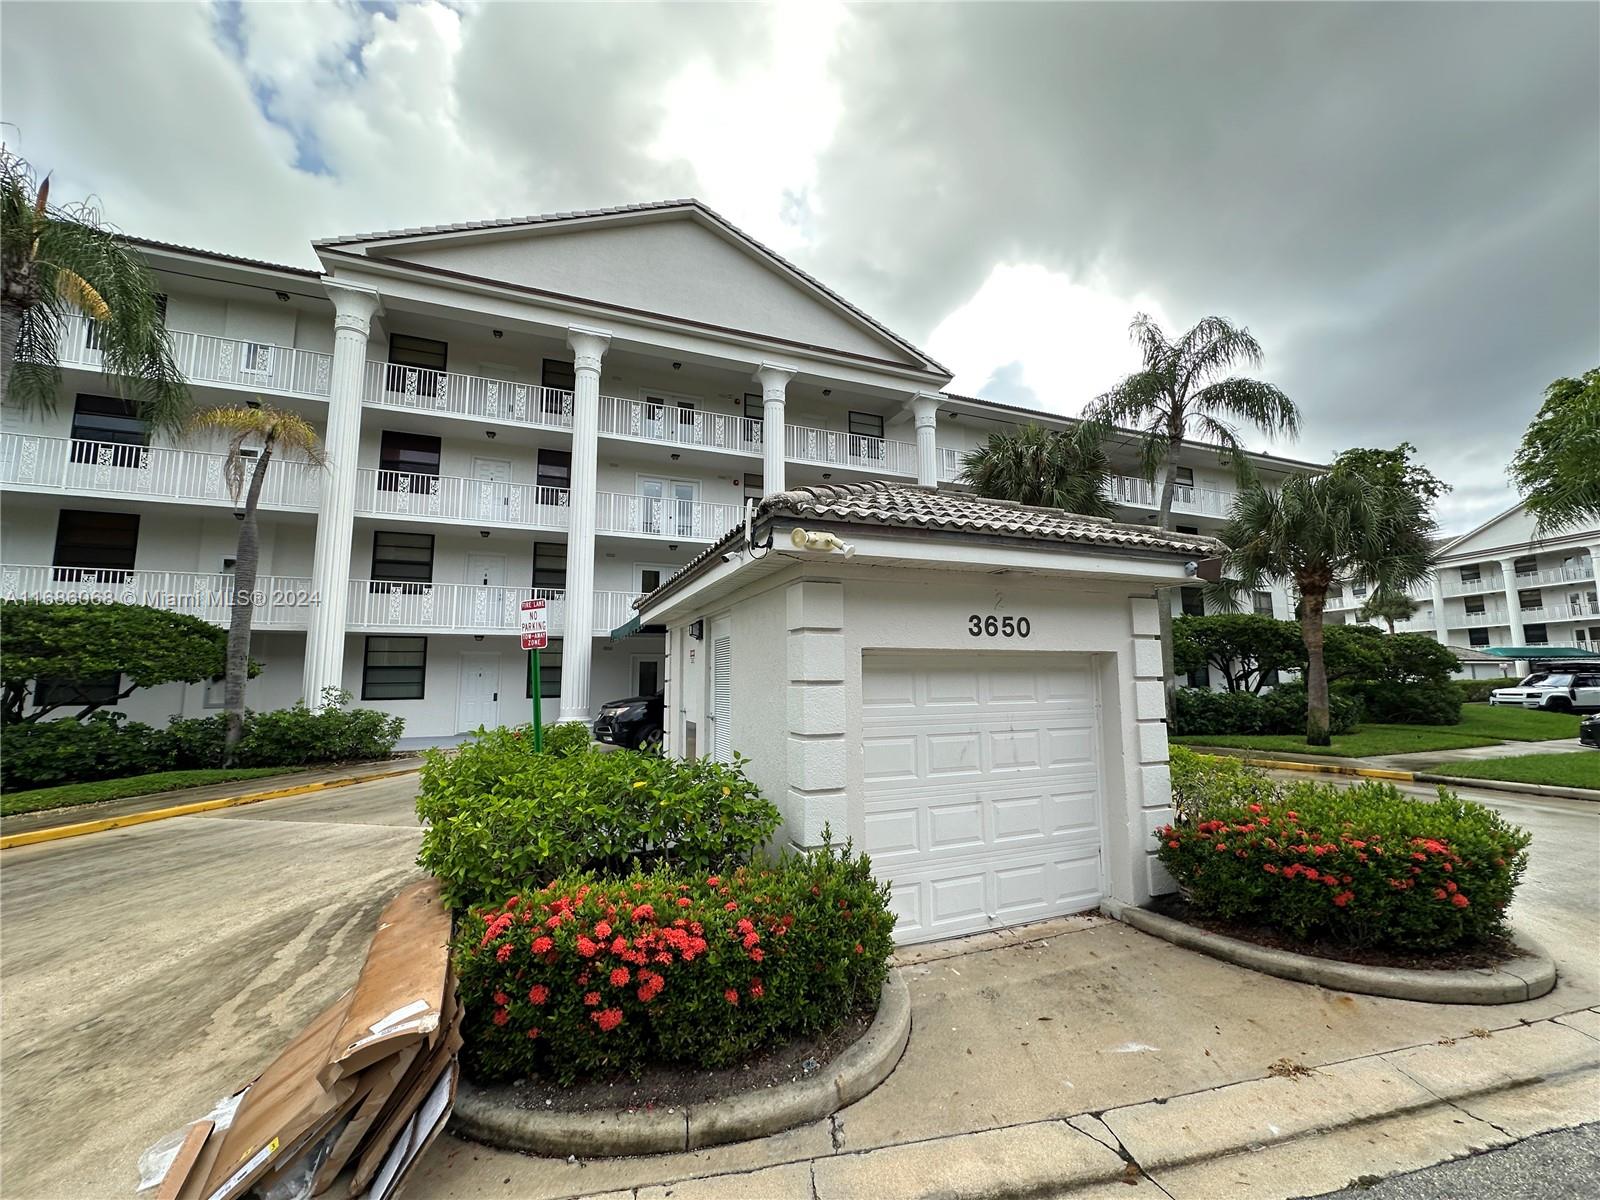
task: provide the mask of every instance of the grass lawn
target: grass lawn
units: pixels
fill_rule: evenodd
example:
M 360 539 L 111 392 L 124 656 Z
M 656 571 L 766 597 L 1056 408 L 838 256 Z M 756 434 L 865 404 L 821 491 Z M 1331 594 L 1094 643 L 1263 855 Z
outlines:
M 140 776 L 12 792 L 0 796 L 0 816 L 11 816 L 43 810 L 81 805 L 219 783 L 285 774 L 295 768 L 273 768 L 221 769 L 197 769 L 160 772 Z
M 1489 745 L 1504 741 L 1538 741 L 1577 737 L 1579 718 L 1575 715 L 1479 704 L 1464 705 L 1460 725 L 1431 725 L 1363 724 L 1352 733 L 1334 736 L 1329 747 L 1311 747 L 1298 735 L 1191 735 L 1172 737 L 1174 743 L 1349 757 L 1362 757 L 1453 749 Z
M 1574 753 L 1555 753 L 1533 754 L 1472 762 L 1446 763 L 1430 769 L 1432 773 L 1469 778 L 1600 789 L 1600 750 Z

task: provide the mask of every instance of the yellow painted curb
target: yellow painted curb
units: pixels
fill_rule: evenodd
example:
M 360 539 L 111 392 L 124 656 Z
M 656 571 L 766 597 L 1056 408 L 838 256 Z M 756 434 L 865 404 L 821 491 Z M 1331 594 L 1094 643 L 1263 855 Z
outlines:
M 305 794 L 407 775 L 420 771 L 420 766 L 359 776 L 340 777 L 288 787 L 126 814 L 120 816 L 41 829 L 18 834 L 0 836 L 0 850 L 43 843 L 166 819 L 247 805 L 268 800 Z
M 1414 773 L 1401 770 L 1351 767 L 1343 764 L 1302 762 L 1297 760 L 1277 760 L 1215 755 L 1201 755 L 1214 760 L 1232 758 L 1250 765 L 1265 769 L 1344 775 L 1400 782 L 1414 782 Z

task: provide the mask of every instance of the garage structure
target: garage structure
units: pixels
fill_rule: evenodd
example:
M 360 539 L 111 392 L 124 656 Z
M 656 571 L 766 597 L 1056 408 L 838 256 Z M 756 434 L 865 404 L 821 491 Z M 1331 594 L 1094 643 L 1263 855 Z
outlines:
M 923 941 L 1119 904 L 1139 904 L 1172 887 L 1154 855 L 1153 829 L 1171 819 L 1156 589 L 1192 582 L 1196 563 L 1221 551 L 1215 540 L 910 486 L 866 483 L 803 488 L 766 498 L 748 520 L 640 602 L 642 620 L 667 626 L 665 721 L 667 753 L 749 759 L 745 770 L 783 812 L 782 839 L 799 848 L 849 838 L 872 856 L 875 873 L 889 884 L 900 943 Z

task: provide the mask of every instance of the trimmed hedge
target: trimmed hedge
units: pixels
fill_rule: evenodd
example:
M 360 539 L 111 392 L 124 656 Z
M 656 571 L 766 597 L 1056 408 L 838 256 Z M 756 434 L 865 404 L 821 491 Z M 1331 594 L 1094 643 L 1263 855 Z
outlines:
M 766 841 L 780 824 L 779 812 L 744 775 L 740 758 L 731 767 L 705 759 L 684 761 L 624 750 L 602 753 L 585 748 L 562 755 L 535 752 L 525 729 L 488 729 L 454 752 L 430 751 L 426 756 L 416 810 L 426 825 L 418 862 L 442 881 L 446 902 L 456 907 L 496 903 L 509 895 L 537 888 L 558 877 L 590 872 L 618 875 L 661 863 L 703 873 L 739 864 Z
M 1461 799 L 1442 786 L 1434 803 L 1411 799 L 1386 782 L 1364 781 L 1351 787 L 1322 783 L 1277 784 L 1236 761 L 1214 763 L 1176 746 L 1171 758 L 1179 821 L 1157 830 L 1158 856 L 1195 909 L 1203 914 L 1280 930 L 1305 940 L 1416 951 L 1444 951 L 1506 933 L 1504 915 L 1526 868 L 1530 836 L 1487 807 Z
M 1182 688 L 1177 690 L 1170 732 L 1174 735 L 1281 734 L 1304 734 L 1308 707 L 1304 685 L 1291 683 L 1282 685 L 1260 695 L 1243 692 L 1214 692 L 1206 689 Z M 1349 733 L 1364 716 L 1360 700 L 1336 694 L 1330 697 L 1330 732 L 1336 734 Z
M 1454 681 L 1462 696 L 1464 702 L 1487 702 L 1495 689 L 1516 686 L 1518 679 L 1506 677 L 1507 678 L 1463 680 Z
M 472 1074 L 487 1081 L 545 1074 L 565 1083 L 584 1075 L 638 1070 L 651 1060 L 713 1068 L 735 1062 L 760 1047 L 836 1026 L 854 1010 L 875 1004 L 888 969 L 894 919 L 887 906 L 888 888 L 871 877 L 869 860 L 846 846 L 736 868 L 725 875 L 663 869 L 614 878 L 563 877 L 538 890 L 462 916 L 452 953 L 465 1010 L 465 1055 Z
M 1421 725 L 1455 725 L 1461 721 L 1462 693 L 1451 680 L 1405 682 L 1367 681 L 1340 686 L 1345 697 L 1359 700 L 1365 719 L 1373 722 Z
M 125 714 L 100 711 L 83 720 L 60 720 L 6 725 L 0 733 L 0 776 L 7 791 L 142 775 L 160 771 L 219 767 L 223 756 L 224 717 L 174 718 L 164 730 L 127 719 Z M 315 763 L 387 758 L 403 730 L 403 719 L 373 709 L 345 708 L 335 703 L 314 712 L 302 704 L 263 713 L 247 712 L 236 767 L 300 766 Z

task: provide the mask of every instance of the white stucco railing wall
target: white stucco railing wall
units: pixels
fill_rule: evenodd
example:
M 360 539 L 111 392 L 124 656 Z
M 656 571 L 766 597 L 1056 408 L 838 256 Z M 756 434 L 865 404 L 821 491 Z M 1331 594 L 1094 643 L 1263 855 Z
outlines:
M 115 603 L 143 605 L 188 614 L 226 628 L 230 620 L 235 577 L 230 573 L 205 573 L 6 564 L 0 567 L 0 598 L 8 601 L 28 599 L 59 603 Z M 252 628 L 266 630 L 304 630 L 307 625 L 307 612 L 315 600 L 310 577 L 266 575 L 257 577 Z
M 434 476 L 366 468 L 358 472 L 356 511 L 359 515 L 424 517 L 489 525 L 558 530 L 567 528 L 570 515 L 570 493 L 565 489 L 451 476 Z
M 572 426 L 572 392 L 539 386 L 528 382 L 433 370 L 371 360 L 366 361 L 362 398 L 367 405 L 529 425 L 564 430 Z
M 174 360 L 186 379 L 195 383 L 207 383 L 249 390 L 321 398 L 330 393 L 332 354 L 267 343 L 171 329 L 167 330 Z M 61 364 L 99 370 L 103 361 L 94 322 L 84 318 L 71 318 L 62 325 L 58 343 L 58 356 Z

